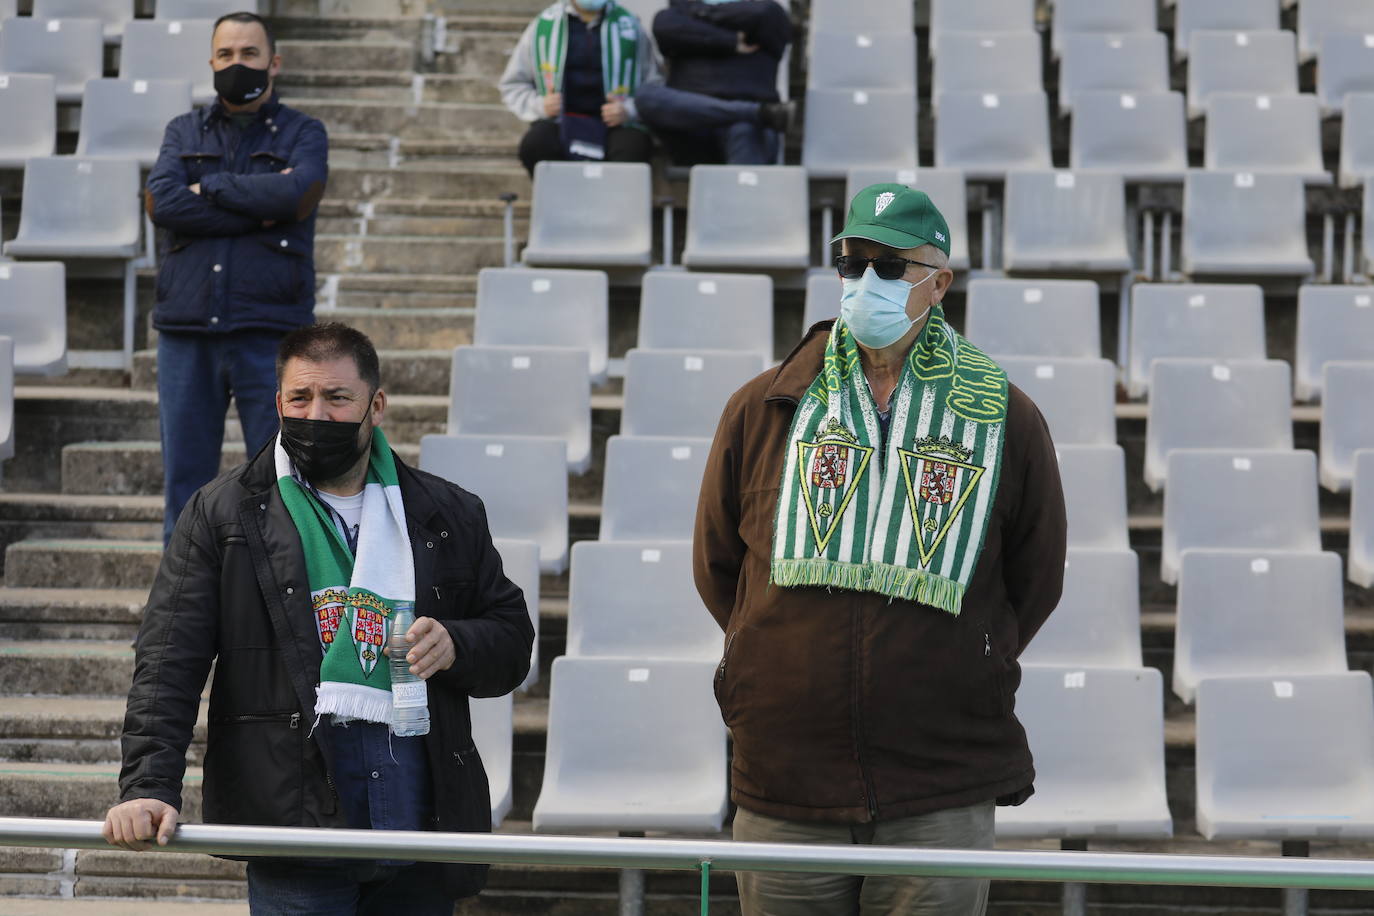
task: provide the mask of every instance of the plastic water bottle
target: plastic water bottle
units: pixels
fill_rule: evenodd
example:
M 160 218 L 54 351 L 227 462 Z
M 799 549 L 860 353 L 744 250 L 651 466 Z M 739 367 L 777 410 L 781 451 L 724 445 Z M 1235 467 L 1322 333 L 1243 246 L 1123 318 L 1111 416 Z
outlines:
M 413 604 L 406 602 L 397 602 L 393 611 L 388 645 L 393 648 L 390 660 L 391 687 L 393 707 L 392 733 L 401 738 L 428 735 L 430 724 L 427 703 L 427 686 L 425 681 L 411 672 L 410 665 L 405 658 L 409 645 L 405 635 L 415 621 Z

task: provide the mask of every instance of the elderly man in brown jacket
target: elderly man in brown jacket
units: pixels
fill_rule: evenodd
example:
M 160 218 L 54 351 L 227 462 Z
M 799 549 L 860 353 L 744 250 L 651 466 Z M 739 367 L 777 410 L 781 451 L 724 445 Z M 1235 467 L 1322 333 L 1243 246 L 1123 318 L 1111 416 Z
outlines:
M 851 206 L 836 264 L 844 283 L 839 321 L 817 324 L 781 365 L 755 378 L 733 396 L 724 412 L 706 465 L 695 530 L 694 565 L 698 590 L 726 636 L 714 691 L 734 741 L 732 797 L 738 806 L 733 836 L 746 841 L 992 848 L 994 804 L 1021 804 L 1033 791 L 1034 770 L 1024 731 L 1013 713 L 1019 656 L 1060 599 L 1065 553 L 1065 510 L 1053 444 L 1039 410 L 996 364 L 946 324 L 940 304 L 951 283 L 948 225 L 925 194 L 899 185 L 876 185 L 859 192 Z M 738 877 L 744 914 L 982 914 L 986 906 L 986 880 L 742 873 Z

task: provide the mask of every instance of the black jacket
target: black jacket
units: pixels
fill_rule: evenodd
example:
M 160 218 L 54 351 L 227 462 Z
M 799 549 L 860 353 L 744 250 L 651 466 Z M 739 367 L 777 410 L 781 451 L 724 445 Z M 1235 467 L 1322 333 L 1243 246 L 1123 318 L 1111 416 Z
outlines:
M 160 331 L 222 333 L 244 329 L 291 330 L 311 323 L 315 299 L 314 240 L 317 207 L 326 187 L 328 146 L 325 128 L 318 120 L 281 104 L 274 95 L 245 129 L 236 128 L 219 102 L 179 116 L 168 124 L 157 161 L 149 175 L 145 203 L 151 220 L 166 233 L 157 281 L 153 323 Z M 199 195 L 188 189 L 199 182 Z
M 668 64 L 667 86 L 681 90 L 701 93 L 725 100 L 777 101 L 777 69 L 791 37 L 791 24 L 787 8 L 774 0 L 740 0 L 718 4 L 703 3 L 698 0 L 672 0 L 671 5 L 656 15 L 653 24 L 654 37 Z M 737 54 L 738 35 L 741 31 L 749 42 L 760 49 L 752 54 Z
M 135 667 L 123 731 L 120 799 L 157 798 L 180 809 L 185 760 L 204 684 L 214 661 L 203 790 L 205 822 L 304 827 L 346 827 L 319 739 L 310 736 L 321 652 L 311 609 L 305 560 L 297 532 L 277 489 L 271 442 L 251 462 L 217 478 L 196 493 L 180 517 L 153 586 L 138 637 Z M 430 733 L 426 739 L 434 799 L 432 829 L 459 832 L 490 831 L 490 801 L 486 776 L 472 739 L 467 697 L 505 695 L 520 684 L 528 671 L 533 632 L 521 591 L 505 577 L 480 499 L 448 482 L 396 461 L 416 569 L 416 615 L 439 619 L 454 639 L 456 661 L 429 681 Z M 485 884 L 486 866 L 445 865 L 445 886 L 456 896 L 476 894 Z

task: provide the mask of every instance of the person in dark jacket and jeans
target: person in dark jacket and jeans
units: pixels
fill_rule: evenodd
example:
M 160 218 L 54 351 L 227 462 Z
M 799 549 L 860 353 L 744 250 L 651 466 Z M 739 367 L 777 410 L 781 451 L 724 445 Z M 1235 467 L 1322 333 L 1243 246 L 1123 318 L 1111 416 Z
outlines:
M 782 364 L 741 387 L 725 408 L 704 471 L 694 539 L 694 573 L 703 602 L 726 634 L 714 692 L 734 741 L 732 789 L 735 840 L 972 849 L 993 847 L 994 804 L 1019 804 L 1031 795 L 1035 775 L 1025 733 L 1013 711 L 1020 655 L 1056 606 L 1062 587 L 1066 546 L 1065 508 L 1053 443 L 1042 415 L 999 366 L 946 324 L 940 302 L 951 287 L 949 226 L 925 194 L 895 183 L 859 191 L 851 205 L 836 263 L 844 287 L 838 320 L 818 323 Z M 987 902 L 987 880 L 738 873 L 744 915 L 981 916 Z
M 490 831 L 490 796 L 485 772 L 473 742 L 468 697 L 499 696 L 519 686 L 529 669 L 533 630 L 522 593 L 504 574 L 480 499 L 452 484 L 401 463 L 380 430 L 386 407 L 375 350 L 363 334 L 341 325 L 328 324 L 295 331 L 283 339 L 278 360 L 280 434 L 253 459 L 198 490 L 178 521 L 145 607 L 123 731 L 119 802 L 107 815 L 104 832 L 110 843 L 135 851 L 168 842 L 178 821 L 186 762 L 203 688 L 213 664 L 204 767 L 202 817 L 208 823 L 471 832 Z M 379 861 L 255 859 L 248 864 L 249 902 L 254 916 L 288 914 L 451 916 L 455 899 L 480 892 L 487 866 Z M 426 683 L 430 729 L 424 737 L 392 736 L 389 662 L 377 656 L 395 601 L 412 600 L 417 620 L 408 631 L 407 662 Z M 361 699 L 346 715 L 326 699 L 348 694 Z
M 232 396 L 250 456 L 276 432 L 271 366 L 282 334 L 312 323 L 315 288 L 313 257 L 315 214 L 327 180 L 327 137 L 322 123 L 280 104 L 273 86 L 282 64 L 267 24 L 253 13 L 230 13 L 215 22 L 210 63 L 218 99 L 210 106 L 178 116 L 170 122 L 145 192 L 146 211 L 163 234 L 153 322 L 158 332 L 157 363 L 165 496 L 164 541 L 170 536 L 177 518 L 192 493 L 219 473 L 226 411 Z
M 640 113 L 668 149 L 675 164 L 688 166 L 700 163 L 773 164 L 778 161 L 779 145 L 791 116 L 791 106 L 781 103 L 777 88 L 778 71 L 793 31 L 787 9 L 775 0 L 673 0 L 653 21 L 654 37 L 666 61 L 667 83 L 643 87 L 636 100 Z

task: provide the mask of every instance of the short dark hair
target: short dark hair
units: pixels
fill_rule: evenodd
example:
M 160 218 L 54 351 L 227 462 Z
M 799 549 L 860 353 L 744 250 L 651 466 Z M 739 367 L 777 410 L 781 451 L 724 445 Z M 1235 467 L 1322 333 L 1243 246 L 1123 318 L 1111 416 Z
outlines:
M 227 13 L 216 19 L 212 28 L 212 40 L 220 25 L 226 21 L 247 24 L 255 23 L 261 26 L 265 33 L 267 39 L 269 55 L 275 55 L 276 51 L 275 39 L 272 30 L 267 21 L 255 13 L 246 11 Z
M 345 357 L 351 358 L 357 367 L 360 378 L 368 384 L 373 394 L 381 387 L 379 360 L 377 352 L 369 338 L 360 331 L 339 322 L 327 322 L 304 327 L 288 333 L 279 344 L 276 362 L 277 383 L 280 388 L 287 362 L 294 358 L 319 363 Z

